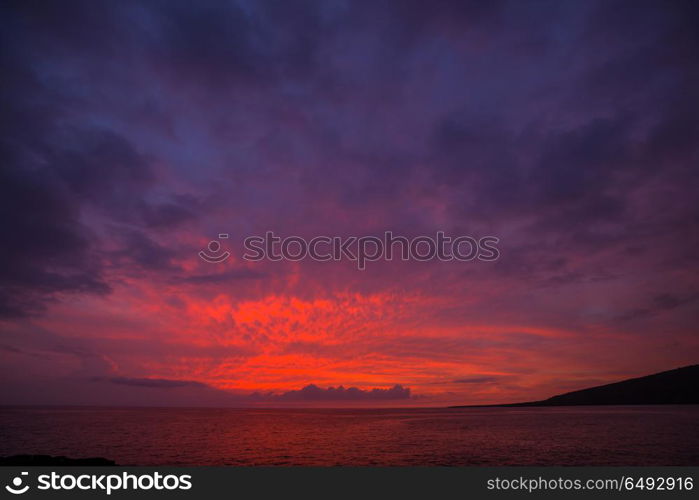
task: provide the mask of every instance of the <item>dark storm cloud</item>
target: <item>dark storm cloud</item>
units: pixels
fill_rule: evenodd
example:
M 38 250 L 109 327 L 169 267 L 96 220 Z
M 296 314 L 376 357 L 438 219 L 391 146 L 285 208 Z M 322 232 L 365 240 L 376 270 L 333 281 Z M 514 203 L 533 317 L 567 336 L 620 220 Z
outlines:
M 175 256 L 175 252 L 169 248 L 163 245 L 143 231 L 124 229 L 119 230 L 121 248 L 108 254 L 110 261 L 116 266 L 137 269 L 162 271 L 176 268 L 172 261 Z
M 0 280 L 2 284 L 0 295 L 0 316 L 20 316 L 41 311 L 46 301 L 59 292 L 107 294 L 109 287 L 98 274 L 100 267 L 89 252 L 90 244 L 89 234 L 78 220 L 77 207 L 67 194 L 40 173 L 15 170 L 11 167 L 0 170 L 0 224 L 3 244 L 0 248 Z
M 29 398 L 27 392 L 8 394 L 4 385 L 0 389 L 0 397 L 11 404 L 74 404 L 81 405 L 88 404 L 142 406 L 146 407 L 161 406 L 169 407 L 190 406 L 227 407 L 247 407 L 259 405 L 272 406 L 285 406 L 308 402 L 316 402 L 320 404 L 353 403 L 404 400 L 409 398 L 409 388 L 398 391 L 394 389 L 353 390 L 343 393 L 329 387 L 327 394 L 322 388 L 323 394 L 319 399 L 305 398 L 301 399 L 284 397 L 288 393 L 274 394 L 245 394 L 228 392 L 196 381 L 174 379 L 118 377 L 93 377 L 88 379 L 76 377 L 62 377 L 51 380 L 40 379 L 27 384 L 34 398 Z
M 630 310 L 619 316 L 618 320 L 623 322 L 628 321 L 640 320 L 679 308 L 687 305 L 699 300 L 699 294 L 693 293 L 682 295 L 667 293 L 663 293 L 654 296 L 645 307 L 641 307 Z
M 252 400 L 258 400 L 277 402 L 312 402 L 333 401 L 370 401 L 393 400 L 410 399 L 410 389 L 401 385 L 396 385 L 387 389 L 376 388 L 368 390 L 361 389 L 354 387 L 345 388 L 342 386 L 323 389 L 313 384 L 310 384 L 298 390 L 293 390 L 276 395 L 255 393 L 248 397 Z
M 0 294 L 0 315 L 7 317 L 22 316 L 41 311 L 48 299 L 61 292 L 105 293 L 110 289 L 97 272 L 99 267 L 90 254 L 90 237 L 79 219 L 79 205 L 71 196 L 70 190 L 58 180 L 52 171 L 42 168 L 41 158 L 49 149 L 45 139 L 50 130 L 57 110 L 66 104 L 51 89 L 46 87 L 23 61 L 23 49 L 13 37 L 16 27 L 9 23 L 8 29 L 3 31 L 0 53 L 0 63 L 4 75 L 1 96 L 3 118 L 0 122 L 0 154 L 2 166 L 0 170 L 0 228 L 2 243 L 0 250 L 0 279 L 3 285 Z
M 474 377 L 462 378 L 454 380 L 453 383 L 462 384 L 487 384 L 494 383 L 498 381 L 498 377 L 491 377 L 485 376 L 479 377 L 478 376 Z
M 105 380 L 114 384 L 138 387 L 161 389 L 167 389 L 183 387 L 206 387 L 206 385 L 195 381 L 152 378 L 139 378 L 117 377 L 113 377 Z M 102 379 L 96 377 L 95 381 L 101 381 Z
M 260 403 L 330 402 L 339 402 L 384 401 L 408 399 L 412 396 L 410 389 L 399 385 L 386 389 L 377 388 L 365 390 L 354 387 L 330 387 L 323 389 L 315 385 L 311 384 L 300 389 L 279 393 L 254 393 L 249 395 L 232 393 L 214 389 L 206 384 L 194 381 L 170 379 L 117 377 L 105 378 L 92 378 L 93 382 L 105 382 L 137 388 L 160 389 L 173 389 L 186 388 L 205 389 L 209 391 L 216 391 L 220 398 L 220 402 L 229 404 Z
M 196 219 L 201 208 L 198 200 L 190 196 L 182 195 L 174 195 L 171 200 L 157 204 L 143 204 L 141 208 L 144 223 L 148 228 L 161 229 L 175 228 L 188 221 Z
M 313 68 L 315 52 L 321 47 L 320 35 L 323 4 L 316 2 L 265 2 L 245 4 L 232 2 L 202 2 L 197 4 L 181 1 L 152 3 L 147 10 L 149 21 L 157 28 L 150 55 L 154 59 L 154 63 L 172 76 L 199 85 L 220 89 L 232 84 L 265 84 L 281 77 L 292 77 Z
M 96 248 L 98 244 L 95 234 L 86 226 L 81 216 L 87 205 L 103 210 L 116 220 L 138 220 L 128 208 L 137 203 L 149 176 L 146 165 L 125 140 L 110 132 L 88 130 L 71 134 L 60 144 L 51 144 L 51 135 L 42 133 L 47 121 L 38 115 L 35 122 L 25 122 L 23 127 L 4 134 L 2 149 L 4 167 L 0 174 L 3 244 L 0 257 L 3 261 L 1 278 L 6 286 L 0 298 L 0 312 L 4 315 L 24 315 L 41 310 L 45 302 L 59 293 L 108 293 L 109 287 L 102 276 L 102 263 Z M 156 253 L 157 247 L 145 238 L 131 237 L 131 246 L 137 248 L 135 258 L 145 265 L 164 262 L 167 256 Z M 32 106 L 19 98 L 8 107 Z
M 110 131 L 97 129 L 85 129 L 61 133 L 62 148 L 51 152 L 47 159 L 54 173 L 62 180 L 73 195 L 80 199 L 85 199 L 96 204 L 103 204 L 109 208 L 113 209 L 128 201 L 133 190 L 140 191 L 153 181 L 153 175 L 146 159 L 135 151 L 125 139 Z
M 9 353 L 18 354 L 25 354 L 22 350 L 10 345 L 0 345 L 0 350 L 2 350 Z
M 39 4 L 18 2 L 4 4 L 0 65 L 3 69 L 2 100 L 0 195 L 2 238 L 0 276 L 3 286 L 0 292 L 0 317 L 19 317 L 41 312 L 47 303 L 69 293 L 106 294 L 111 290 L 105 278 L 98 237 L 83 219 L 86 209 L 95 209 L 117 221 L 157 228 L 174 226 L 195 217 L 196 203 L 185 197 L 173 197 L 158 204 L 144 198 L 155 178 L 149 160 L 119 133 L 87 120 L 80 121 L 80 110 L 86 106 L 85 88 L 78 90 L 57 79 L 53 80 L 46 72 L 48 60 L 39 55 L 42 51 L 64 58 L 55 62 L 71 65 L 75 54 L 82 56 L 88 65 L 100 64 L 98 58 L 107 54 L 123 33 L 115 18 L 109 18 L 112 7 L 96 8 L 94 3 L 50 2 Z M 136 262 L 144 266 L 167 267 L 170 256 L 169 252 L 136 231 L 127 231 L 125 237 Z
M 697 157 L 697 118 L 685 105 L 699 98 L 695 87 L 689 85 L 698 68 L 686 58 L 688 47 L 697 42 L 687 23 L 695 8 L 685 2 L 666 4 L 647 2 L 637 10 L 623 3 L 605 2 L 594 6 L 583 20 L 580 38 L 573 45 L 561 40 L 548 42 L 560 52 L 574 54 L 570 68 L 583 78 L 567 82 L 551 95 L 550 102 L 558 104 L 558 109 L 551 110 L 553 127 L 532 115 L 523 129 L 521 125 L 522 116 L 498 105 L 489 107 L 486 114 L 472 106 L 464 110 L 450 113 L 437 123 L 434 134 L 435 148 L 440 152 L 434 170 L 437 180 L 464 187 L 464 198 L 470 203 L 455 206 L 455 211 L 470 209 L 474 214 L 494 217 L 525 213 L 536 216 L 534 230 L 538 233 L 583 233 L 601 221 L 632 221 L 627 212 L 631 190 L 659 177 L 678 187 L 685 181 L 696 186 L 696 177 L 687 173 L 688 159 Z M 545 88 L 549 61 L 544 53 L 527 55 L 533 67 L 542 71 L 538 87 Z M 663 214 L 668 224 L 683 217 L 680 212 Z M 520 86 L 512 85 L 512 92 L 526 91 L 527 79 Z M 556 18 L 554 8 L 543 15 Z M 550 77 L 557 78 L 558 74 L 552 71 Z M 683 197 L 688 193 L 682 185 Z

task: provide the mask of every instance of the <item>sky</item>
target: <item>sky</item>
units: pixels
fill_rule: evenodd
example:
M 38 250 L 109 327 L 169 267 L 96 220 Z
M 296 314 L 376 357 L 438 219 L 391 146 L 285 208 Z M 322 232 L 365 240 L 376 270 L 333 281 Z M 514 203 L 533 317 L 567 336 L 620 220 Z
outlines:
M 692 1 L 275 1 L 102 1 L 4 1 L 0 7 L 0 133 L 0 404 L 275 406 L 430 406 L 524 401 L 695 363 L 699 360 L 699 226 L 698 11 Z M 353 261 L 246 261 L 242 240 L 269 231 L 282 236 L 382 236 L 386 230 L 410 238 L 438 233 L 498 237 L 499 258 L 493 262 L 378 260 L 360 271 Z M 231 236 L 219 242 L 231 258 L 213 265 L 197 255 L 223 232 Z

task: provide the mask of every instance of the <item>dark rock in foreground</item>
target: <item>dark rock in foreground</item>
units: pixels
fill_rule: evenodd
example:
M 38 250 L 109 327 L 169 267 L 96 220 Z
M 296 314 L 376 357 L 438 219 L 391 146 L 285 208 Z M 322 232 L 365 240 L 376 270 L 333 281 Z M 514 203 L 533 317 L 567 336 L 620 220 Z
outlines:
M 699 404 L 699 364 L 685 367 L 631 379 L 554 396 L 546 400 L 530 402 L 495 405 L 476 405 L 481 407 L 506 406 L 511 407 L 538 406 L 617 405 L 691 404 Z M 470 406 L 455 406 L 457 408 Z
M 112 466 L 116 465 L 114 461 L 99 457 L 91 458 L 81 458 L 75 459 L 62 456 L 36 455 L 16 455 L 7 457 L 0 457 L 0 466 Z

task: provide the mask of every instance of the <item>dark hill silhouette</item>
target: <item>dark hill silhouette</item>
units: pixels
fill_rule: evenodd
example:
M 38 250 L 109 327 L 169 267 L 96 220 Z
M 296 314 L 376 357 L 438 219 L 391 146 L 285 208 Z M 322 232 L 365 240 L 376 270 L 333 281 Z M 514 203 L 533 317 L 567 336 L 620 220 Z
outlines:
M 454 407 L 493 406 L 565 406 L 588 405 L 643 405 L 666 404 L 699 404 L 699 365 L 693 365 L 649 375 L 554 396 L 546 400 L 529 402 L 494 405 L 467 405 Z

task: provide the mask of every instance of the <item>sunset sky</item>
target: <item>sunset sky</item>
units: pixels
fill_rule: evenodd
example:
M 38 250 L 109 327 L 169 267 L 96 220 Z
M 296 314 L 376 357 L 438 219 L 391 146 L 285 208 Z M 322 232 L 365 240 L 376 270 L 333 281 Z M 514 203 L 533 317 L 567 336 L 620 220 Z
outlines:
M 0 7 L 1 126 L 0 201 L 0 404 L 415 406 L 523 401 L 690 364 L 699 361 L 699 79 L 697 2 L 537 1 L 485 2 L 403 1 L 72 1 L 4 1 Z M 436 235 L 496 235 L 501 256 L 496 262 L 376 261 L 361 272 L 353 261 L 248 262 L 242 259 L 244 238 L 268 231 L 284 236 Z M 221 233 L 231 234 L 222 244 L 232 257 L 220 264 L 206 263 L 196 255 Z

